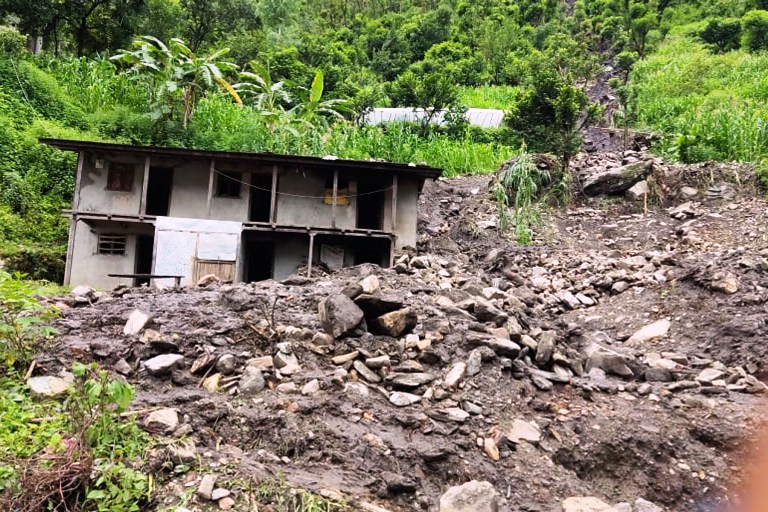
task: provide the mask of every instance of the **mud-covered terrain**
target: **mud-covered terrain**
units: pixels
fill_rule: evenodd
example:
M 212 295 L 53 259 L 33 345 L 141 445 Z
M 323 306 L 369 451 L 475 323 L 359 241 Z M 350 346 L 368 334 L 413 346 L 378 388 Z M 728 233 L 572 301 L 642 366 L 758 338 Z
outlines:
M 74 360 L 94 360 L 128 379 L 137 389 L 136 409 L 147 428 L 167 436 L 146 463 L 162 483 L 152 507 L 177 507 L 186 489 L 188 510 L 214 510 L 223 505 L 203 489 L 203 476 L 214 474 L 234 510 L 250 510 L 258 500 L 254 482 L 275 478 L 330 498 L 341 498 L 354 510 L 495 510 L 480 502 L 456 509 L 440 498 L 451 487 L 473 481 L 490 483 L 478 499 L 493 499 L 502 511 L 604 510 L 681 511 L 723 510 L 745 464 L 744 443 L 754 437 L 765 398 L 766 341 L 768 334 L 768 205 L 751 181 L 749 168 L 730 165 L 669 165 L 642 152 L 583 154 L 575 164 L 581 181 L 637 162 L 647 165 L 648 192 L 635 199 L 621 194 L 575 195 L 570 205 L 547 210 L 533 246 L 522 248 L 496 231 L 497 214 L 486 176 L 439 181 L 426 186 L 420 202 L 420 246 L 399 256 L 391 270 L 365 265 L 328 274 L 243 285 L 213 282 L 183 290 L 120 289 L 107 293 L 78 288 L 66 302 L 56 350 L 37 365 L 39 374 L 59 372 Z M 186 464 L 189 472 L 174 477 L 173 465 Z M 571 497 L 595 497 L 589 508 Z

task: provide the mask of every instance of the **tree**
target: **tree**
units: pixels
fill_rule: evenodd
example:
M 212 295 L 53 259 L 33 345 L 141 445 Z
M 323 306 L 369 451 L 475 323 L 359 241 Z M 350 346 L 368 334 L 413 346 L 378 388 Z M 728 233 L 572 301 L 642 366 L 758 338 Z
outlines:
M 768 49 L 768 11 L 762 10 L 752 10 L 745 14 L 742 20 L 742 27 L 743 33 L 742 46 L 751 52 L 755 52 Z
M 581 131 L 598 119 L 599 109 L 596 104 L 592 104 L 583 89 L 577 86 L 573 74 L 559 66 L 552 51 L 544 53 L 538 53 L 531 56 L 531 70 L 527 80 L 527 88 L 517 103 L 508 113 L 505 119 L 507 125 L 514 134 L 520 136 L 530 148 L 536 151 L 555 153 L 559 158 L 564 171 L 568 169 L 571 160 L 581 147 L 582 140 Z
M 28 35 L 31 43 L 39 37 L 46 37 L 52 34 L 61 16 L 54 10 L 54 0 L 41 0 L 37 1 L 21 0 L 0 0 L 0 19 L 9 14 L 14 15 L 18 20 L 18 29 L 23 33 Z
M 53 0 L 53 7 L 69 30 L 74 40 L 77 56 L 83 56 L 87 50 L 98 51 L 109 49 L 111 44 L 119 44 L 120 40 L 130 36 L 132 31 L 132 19 L 144 8 L 144 0 Z
M 717 52 L 722 53 L 733 50 L 738 49 L 740 45 L 741 33 L 741 24 L 739 20 L 713 19 L 707 25 L 699 35 L 701 39 L 715 49 Z
M 158 39 L 150 36 L 145 36 L 134 41 L 132 50 L 124 50 L 111 58 L 112 61 L 124 66 L 136 74 L 137 78 L 147 81 L 150 90 L 152 115 L 155 120 L 164 119 L 173 121 L 180 111 L 182 126 L 186 130 L 189 120 L 193 116 L 199 98 L 208 91 L 219 88 L 227 92 L 237 104 L 243 104 L 238 92 L 223 78 L 223 72 L 236 71 L 237 65 L 220 60 L 229 50 L 223 49 L 206 56 L 197 56 L 181 39 L 171 39 L 167 45 Z
M 230 33 L 239 29 L 253 29 L 259 26 L 255 5 L 251 0 L 179 0 L 185 14 L 186 32 L 190 48 L 194 52 L 211 44 L 224 34 Z
M 387 91 L 394 105 L 407 107 L 422 108 L 425 114 L 422 120 L 422 134 L 427 135 L 430 125 L 436 114 L 448 108 L 456 105 L 458 101 L 458 89 L 449 76 L 443 73 L 441 69 L 433 67 L 426 62 L 421 65 L 412 67 L 399 76 L 396 80 L 387 86 Z

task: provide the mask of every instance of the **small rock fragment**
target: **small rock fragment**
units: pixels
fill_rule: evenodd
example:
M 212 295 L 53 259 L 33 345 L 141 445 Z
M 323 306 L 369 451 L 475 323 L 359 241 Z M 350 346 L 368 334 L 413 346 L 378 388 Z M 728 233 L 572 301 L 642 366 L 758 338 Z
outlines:
M 449 488 L 446 493 L 441 496 L 439 504 L 439 512 L 498 512 L 499 508 L 499 497 L 491 482 L 473 480 L 462 485 Z
M 138 310 L 134 310 L 130 315 L 124 327 L 123 332 L 126 336 L 134 335 L 140 332 L 149 321 L 149 315 L 146 314 Z

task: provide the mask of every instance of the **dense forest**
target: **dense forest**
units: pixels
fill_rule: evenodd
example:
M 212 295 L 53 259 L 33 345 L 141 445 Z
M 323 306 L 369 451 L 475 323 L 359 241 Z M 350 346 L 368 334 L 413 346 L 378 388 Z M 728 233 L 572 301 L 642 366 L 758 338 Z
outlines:
M 590 124 L 651 130 L 659 134 L 656 152 L 680 161 L 733 160 L 753 162 L 762 170 L 768 139 L 768 0 L 325 0 L 45 0 L 0 0 L 0 253 L 9 267 L 54 280 L 60 271 L 67 224 L 61 213 L 71 198 L 74 164 L 71 156 L 37 143 L 41 136 L 216 149 L 265 151 L 424 163 L 444 168 L 448 175 L 490 172 L 520 148 L 554 153 L 565 167 L 580 146 L 582 130 Z M 371 108 L 382 106 L 421 107 L 428 113 L 423 123 L 365 126 L 361 121 Z M 506 121 L 497 129 L 470 127 L 463 114 L 468 107 L 504 109 Z M 427 122 L 435 111 L 447 112 L 440 126 Z M 601 83 L 609 101 L 589 93 Z

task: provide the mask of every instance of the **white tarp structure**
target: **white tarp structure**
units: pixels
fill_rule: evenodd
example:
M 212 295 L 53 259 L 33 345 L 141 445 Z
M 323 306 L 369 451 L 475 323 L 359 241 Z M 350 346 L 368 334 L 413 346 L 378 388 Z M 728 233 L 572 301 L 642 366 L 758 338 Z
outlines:
M 376 108 L 365 117 L 365 124 L 372 125 L 376 125 L 389 122 L 420 122 L 426 115 L 423 109 L 417 108 Z M 471 125 L 486 128 L 495 128 L 500 127 L 503 121 L 504 114 L 504 110 L 471 108 L 464 114 Z M 442 125 L 445 111 L 441 111 L 436 113 L 432 120 L 433 124 Z
M 236 263 L 242 230 L 242 224 L 238 222 L 166 217 L 157 217 L 155 236 L 155 265 L 153 273 L 159 275 L 183 275 L 181 285 L 189 284 L 192 278 L 195 259 L 200 260 Z M 158 284 L 172 286 L 173 279 L 157 279 Z

